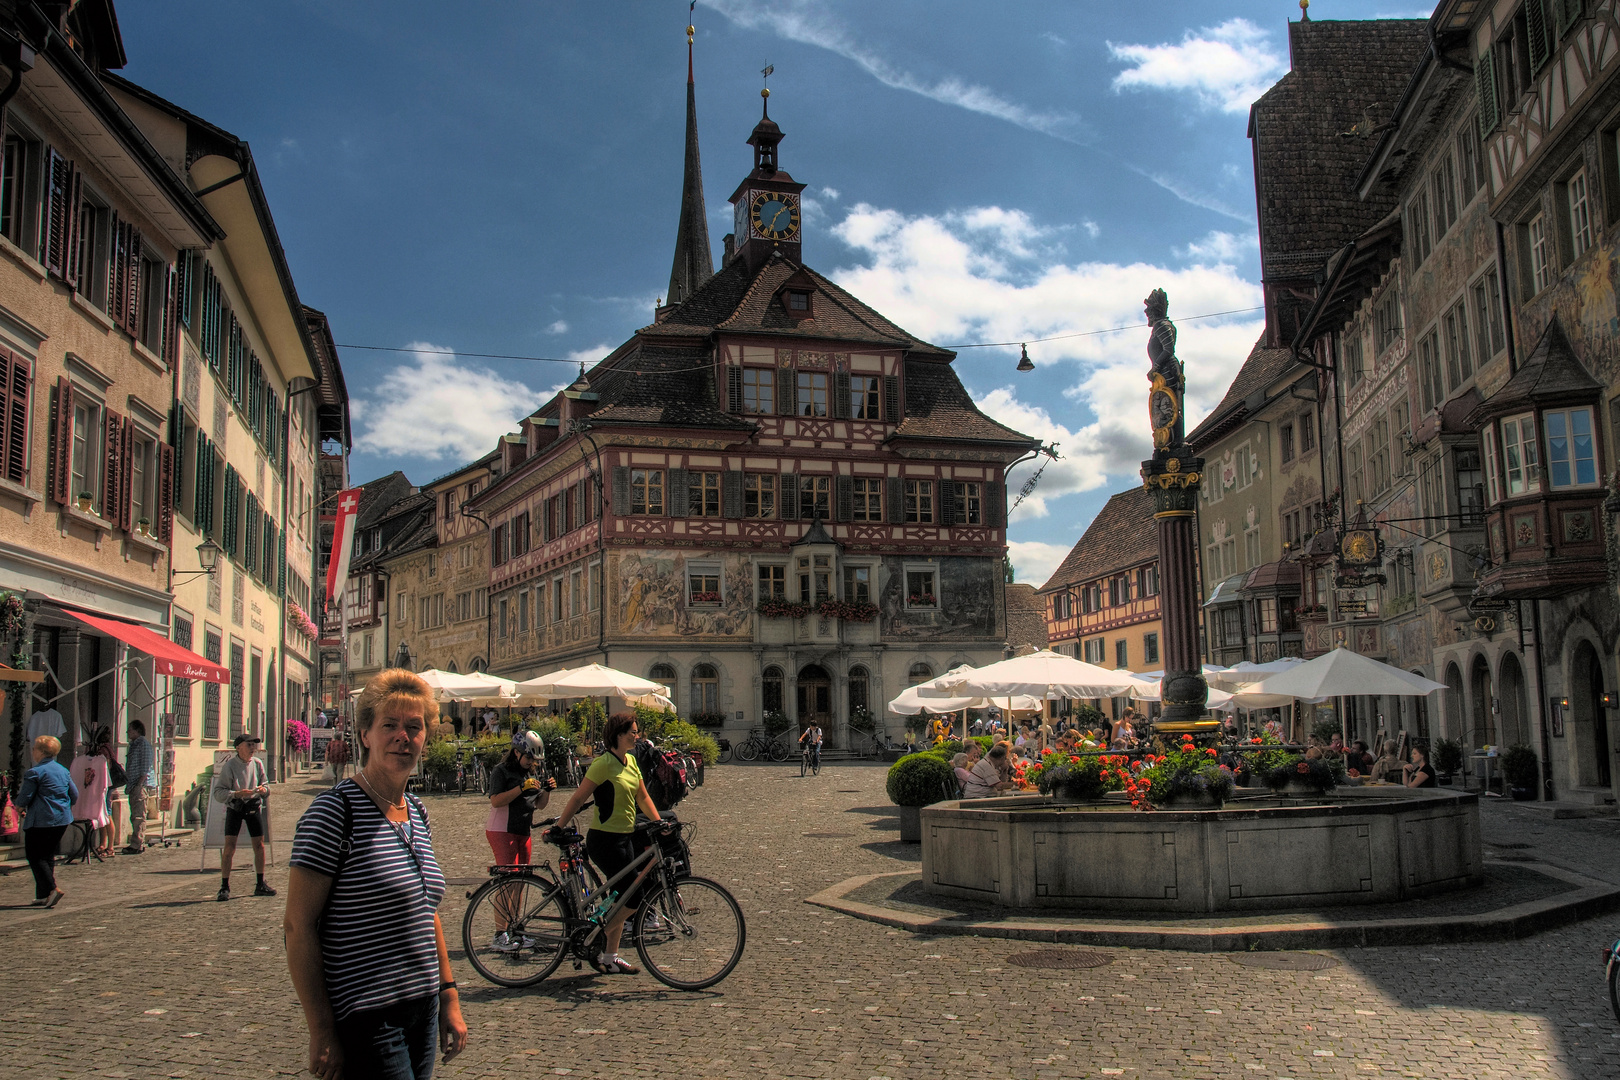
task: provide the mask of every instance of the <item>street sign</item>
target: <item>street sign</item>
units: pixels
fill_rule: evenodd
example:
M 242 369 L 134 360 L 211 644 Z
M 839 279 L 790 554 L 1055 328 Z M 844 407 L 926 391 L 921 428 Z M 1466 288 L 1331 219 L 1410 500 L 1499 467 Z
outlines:
M 1509 610 L 1512 606 L 1512 601 L 1499 597 L 1476 597 L 1470 599 L 1468 606 L 1470 610 L 1478 612 L 1496 612 Z
M 1387 584 L 1387 577 L 1382 574 L 1341 574 L 1336 577 L 1335 586 L 1340 589 L 1356 589 L 1369 587 L 1373 585 L 1382 585 Z

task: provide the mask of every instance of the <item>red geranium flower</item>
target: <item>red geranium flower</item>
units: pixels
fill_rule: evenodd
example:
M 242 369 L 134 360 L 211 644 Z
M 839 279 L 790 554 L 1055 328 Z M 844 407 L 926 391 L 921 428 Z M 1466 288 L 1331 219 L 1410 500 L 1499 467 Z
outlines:
M 1308 775 L 1310 772 L 1310 765 L 1305 761 L 1300 761 L 1296 767 L 1296 771 L 1302 775 Z

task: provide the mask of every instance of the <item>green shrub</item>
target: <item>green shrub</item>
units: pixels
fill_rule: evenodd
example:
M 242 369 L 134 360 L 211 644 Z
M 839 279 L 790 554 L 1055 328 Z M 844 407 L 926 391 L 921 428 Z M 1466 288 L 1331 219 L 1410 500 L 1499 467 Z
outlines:
M 502 734 L 487 734 L 479 737 L 474 744 L 473 752 L 482 763 L 486 771 L 494 769 L 509 751 L 511 746 L 510 737 Z
M 886 790 L 892 802 L 899 806 L 918 807 L 927 806 L 945 800 L 955 788 L 955 773 L 948 762 L 930 753 L 918 753 L 901 757 L 888 771 Z
M 447 740 L 439 740 L 428 744 L 423 754 L 421 766 L 423 774 L 438 780 L 442 780 L 454 774 L 457 766 L 457 754 L 455 744 Z
M 1455 740 L 1442 738 L 1434 741 L 1432 763 L 1438 774 L 1447 776 L 1455 774 L 1463 765 L 1463 754 L 1461 745 Z
M 792 726 L 791 720 L 784 714 L 778 711 L 769 711 L 764 714 L 762 721 L 762 726 L 767 739 L 773 739 L 785 732 Z
M 713 735 L 679 718 L 666 722 L 658 744 L 682 751 L 702 760 L 706 766 L 718 763 L 719 751 L 718 743 Z
M 1051 750 L 1037 762 L 1027 767 L 1024 774 L 1026 781 L 1033 782 L 1042 794 L 1055 794 L 1067 800 L 1088 801 L 1100 799 L 1104 793 L 1123 789 L 1124 783 L 1119 774 L 1121 770 L 1129 770 L 1129 759 L 1122 755 L 1079 756 Z
M 870 711 L 864 707 L 858 707 L 852 711 L 847 724 L 851 730 L 870 735 L 876 731 L 877 721 Z
M 1538 774 L 1538 757 L 1529 746 L 1520 744 L 1510 747 L 1503 753 L 1501 761 L 1502 773 L 1505 781 L 1510 787 L 1532 789 L 1537 786 Z
M 1257 769 L 1257 774 L 1272 790 L 1281 790 L 1291 783 L 1298 783 L 1311 788 L 1319 793 L 1329 791 L 1336 787 L 1340 779 L 1328 758 L 1311 759 L 1302 755 L 1286 755 L 1283 760 L 1262 771 Z
M 594 739 L 599 737 L 607 716 L 602 702 L 594 698 L 585 698 L 577 702 L 566 712 L 567 720 L 575 732 L 585 739 Z

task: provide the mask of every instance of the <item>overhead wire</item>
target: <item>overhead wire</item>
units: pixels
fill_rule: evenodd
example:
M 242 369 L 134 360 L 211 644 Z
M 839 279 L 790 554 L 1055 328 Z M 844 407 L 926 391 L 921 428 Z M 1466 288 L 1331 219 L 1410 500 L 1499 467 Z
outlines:
M 582 362 L 577 358 L 536 356 L 517 354 L 502 354 L 479 352 L 465 352 L 447 348 L 401 347 L 338 343 L 337 348 L 364 351 L 403 353 L 427 353 L 462 358 L 576 364 Z M 1006 347 L 1093 336 L 1145 328 L 1146 323 L 1134 323 L 1119 326 L 1022 340 L 957 344 L 940 347 L 952 350 L 992 347 Z M 660 366 L 656 368 L 641 369 L 620 367 L 615 369 L 628 374 L 675 373 L 707 369 L 710 365 L 709 361 L 685 367 Z M 1260 306 L 1186 316 L 1177 321 L 1188 322 L 1262 310 Z

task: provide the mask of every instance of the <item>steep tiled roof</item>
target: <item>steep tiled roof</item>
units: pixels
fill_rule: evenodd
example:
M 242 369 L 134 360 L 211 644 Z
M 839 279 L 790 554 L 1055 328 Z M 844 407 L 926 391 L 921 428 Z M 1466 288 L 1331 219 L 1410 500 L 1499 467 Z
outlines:
M 1006 641 L 1012 646 L 1015 655 L 1021 655 L 1030 651 L 1031 645 L 1035 650 L 1047 648 L 1047 627 L 1045 615 L 1046 607 L 1034 586 L 1025 582 L 1006 585 L 1007 632 Z
M 1158 554 L 1157 530 L 1154 526 L 1154 506 L 1152 494 L 1142 487 L 1134 487 L 1111 496 L 1059 567 L 1040 589 L 1045 591 L 1086 581 L 1156 559 Z
M 357 514 L 356 527 L 363 528 L 373 526 L 383 519 L 395 504 L 412 494 L 412 485 L 402 472 L 396 471 L 361 485 L 361 498 Z
M 1395 205 L 1395 192 L 1381 189 L 1365 202 L 1358 198 L 1355 182 L 1374 145 L 1373 132 L 1390 119 L 1413 69 L 1427 46 L 1427 20 L 1310 21 L 1289 23 L 1291 70 L 1251 108 L 1250 135 L 1255 140 L 1256 180 L 1263 277 L 1269 281 L 1311 276 L 1332 252 L 1377 222 Z
M 955 439 L 1015 443 L 1032 446 L 1036 443 L 1030 437 L 998 423 L 980 412 L 951 366 L 938 361 L 908 360 L 905 365 L 905 415 L 895 434 L 899 438 Z
M 1200 452 L 1247 414 L 1245 403 L 1250 396 L 1262 392 L 1296 365 L 1291 350 L 1265 348 L 1263 335 L 1257 342 L 1219 404 L 1188 436 L 1189 443 Z
M 819 339 L 908 349 L 913 354 L 949 358 L 954 354 L 914 337 L 818 273 L 777 253 L 750 275 L 746 261 L 736 257 L 661 321 L 642 328 L 637 334 L 652 338 L 707 337 L 716 330 L 757 333 L 800 339 Z M 794 320 L 774 297 L 788 279 L 802 272 L 816 285 L 812 318 Z
M 745 431 L 754 429 L 752 423 L 718 408 L 711 354 L 707 348 L 679 348 L 642 343 L 591 374 L 591 386 L 603 403 L 588 416 L 592 425 L 675 425 L 717 427 Z

